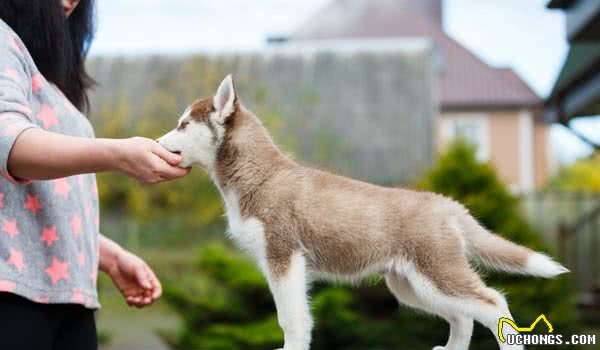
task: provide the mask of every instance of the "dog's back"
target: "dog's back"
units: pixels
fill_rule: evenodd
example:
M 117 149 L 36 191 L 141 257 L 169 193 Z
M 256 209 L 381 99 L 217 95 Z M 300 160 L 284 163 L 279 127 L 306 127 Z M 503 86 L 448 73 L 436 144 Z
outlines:
M 223 82 L 213 98 L 197 101 L 180 120 L 178 128 L 161 138 L 160 142 L 171 151 L 180 151 L 186 164 L 198 164 L 206 169 L 223 195 L 228 217 L 230 235 L 243 248 L 252 254 L 268 279 L 277 306 L 280 323 L 285 333 L 286 350 L 306 350 L 309 346 L 312 323 L 307 300 L 307 281 L 314 275 L 338 279 L 356 279 L 368 274 L 379 273 L 385 276 L 387 285 L 400 302 L 441 316 L 451 324 L 450 337 L 445 347 L 436 347 L 437 350 L 460 350 L 468 348 L 474 319 L 489 327 L 498 337 L 498 320 L 503 317 L 512 319 L 505 299 L 501 294 L 486 286 L 471 266 L 469 259 L 476 258 L 490 267 L 511 272 L 552 277 L 568 270 L 547 257 L 506 240 L 485 230 L 462 205 L 440 195 L 378 186 L 298 165 L 279 151 L 256 116 L 239 104 L 229 76 Z M 518 349 L 522 347 L 498 343 L 502 349 Z M 514 332 L 511 327 L 499 331 Z

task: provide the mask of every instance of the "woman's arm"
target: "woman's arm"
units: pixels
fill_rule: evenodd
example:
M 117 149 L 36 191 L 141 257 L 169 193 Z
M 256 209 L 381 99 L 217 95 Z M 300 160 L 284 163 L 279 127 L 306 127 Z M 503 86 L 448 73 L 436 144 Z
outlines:
M 115 285 L 121 292 L 129 305 L 139 307 L 150 305 L 160 297 L 162 293 L 162 286 L 152 270 L 143 260 L 131 253 L 125 250 L 116 243 L 100 234 L 100 249 L 99 269 L 109 275 Z
M 117 170 L 144 182 L 153 183 L 172 179 L 186 175 L 189 170 L 180 168 L 176 166 L 182 160 L 179 155 L 171 153 L 154 141 L 149 139 L 138 137 L 127 139 L 99 139 L 76 137 L 50 132 L 37 128 L 31 128 L 22 132 L 15 142 L 8 159 L 8 170 L 11 175 L 18 178 L 32 180 L 42 180 L 58 178 L 79 174 Z

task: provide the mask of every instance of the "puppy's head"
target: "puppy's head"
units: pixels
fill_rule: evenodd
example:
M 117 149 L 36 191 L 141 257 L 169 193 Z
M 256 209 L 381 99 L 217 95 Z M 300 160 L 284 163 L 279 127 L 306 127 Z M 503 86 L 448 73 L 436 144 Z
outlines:
M 163 147 L 172 152 L 180 154 L 184 160 L 178 165 L 182 167 L 199 166 L 208 170 L 213 168 L 219 146 L 224 140 L 228 120 L 234 115 L 238 108 L 237 98 L 232 78 L 229 74 L 221 83 L 216 93 L 213 97 L 198 100 L 188 107 L 184 113 L 179 119 L 177 127 L 157 140 Z

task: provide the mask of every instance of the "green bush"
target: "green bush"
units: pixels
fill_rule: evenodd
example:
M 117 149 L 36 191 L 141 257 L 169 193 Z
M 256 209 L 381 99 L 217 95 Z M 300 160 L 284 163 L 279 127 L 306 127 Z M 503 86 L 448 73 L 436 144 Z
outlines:
M 419 188 L 444 194 L 464 204 L 477 219 L 488 229 L 506 238 L 535 250 L 552 253 L 543 243 L 540 235 L 532 229 L 521 214 L 517 197 L 513 196 L 499 180 L 490 164 L 477 162 L 475 155 L 475 150 L 471 145 L 459 141 L 449 147 L 448 151 L 439 157 L 434 168 L 428 172 L 419 184 Z M 577 330 L 575 301 L 575 293 L 570 275 L 565 275 L 553 280 L 500 273 L 489 273 L 486 280 L 489 285 L 505 293 L 514 317 L 519 324 L 528 325 L 541 313 L 545 313 L 553 324 L 557 333 L 570 334 Z
M 166 283 L 165 298 L 183 318 L 183 330 L 178 334 L 165 336 L 176 349 L 235 350 L 273 349 L 282 346 L 283 335 L 276 322 L 275 308 L 265 280 L 251 261 L 221 243 L 206 247 L 200 254 L 192 271 L 186 278 Z M 315 323 L 312 349 L 358 350 L 363 349 L 430 349 L 436 345 L 444 345 L 448 335 L 448 326 L 445 321 L 399 306 L 380 278 L 373 278 L 356 287 L 338 286 L 320 283 L 313 286 L 311 302 Z M 460 142 L 449 149 L 419 184 L 421 188 L 446 194 L 464 203 L 484 225 L 504 236 L 538 250 L 545 250 L 540 240 L 519 214 L 517 199 L 509 193 L 499 181 L 490 166 L 476 162 L 473 150 Z M 488 280 L 490 285 L 506 292 L 514 315 L 519 324 L 528 325 L 542 312 L 553 322 L 557 333 L 568 334 L 576 330 L 573 291 L 565 277 L 554 280 L 547 280 L 503 274 L 490 274 Z M 472 342 L 471 349 L 496 349 L 497 345 L 490 330 L 477 326 Z

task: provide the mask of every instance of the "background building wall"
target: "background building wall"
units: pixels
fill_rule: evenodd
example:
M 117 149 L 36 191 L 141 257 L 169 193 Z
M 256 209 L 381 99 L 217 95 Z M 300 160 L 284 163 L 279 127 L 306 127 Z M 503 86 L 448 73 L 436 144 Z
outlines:
M 298 158 L 304 162 L 334 170 L 343 174 L 384 184 L 410 183 L 432 164 L 434 149 L 434 118 L 437 108 L 434 100 L 432 84 L 434 74 L 431 61 L 431 46 L 427 40 L 392 40 L 383 42 L 353 43 L 334 42 L 277 48 L 258 53 L 207 55 L 184 58 L 163 57 L 141 58 L 98 58 L 89 62 L 92 75 L 101 77 L 100 86 L 92 96 L 93 110 L 99 110 L 123 100 L 127 101 L 133 118 L 147 118 L 143 112 L 145 104 L 156 103 L 154 95 L 164 96 L 174 106 L 165 118 L 172 118 L 173 126 L 177 115 L 195 98 L 212 94 L 225 74 L 233 73 L 240 99 L 263 119 L 276 116 L 280 127 L 278 141 L 284 144 L 290 143 Z

